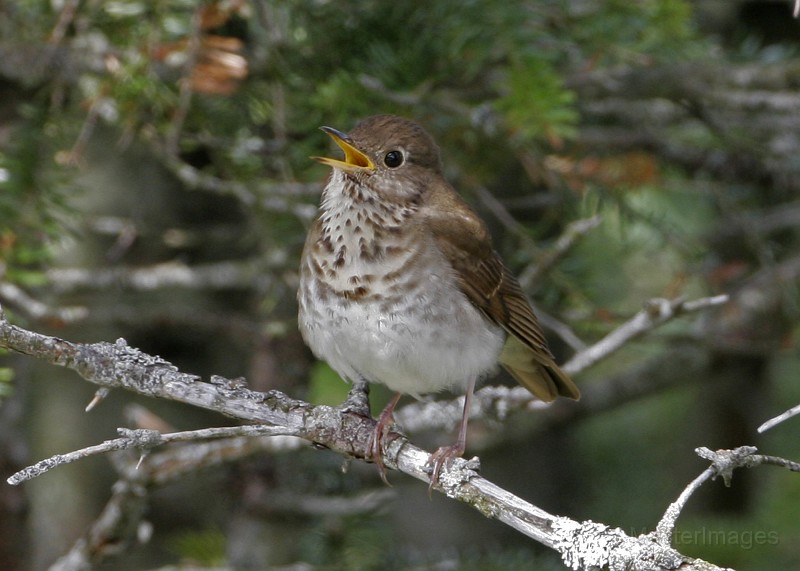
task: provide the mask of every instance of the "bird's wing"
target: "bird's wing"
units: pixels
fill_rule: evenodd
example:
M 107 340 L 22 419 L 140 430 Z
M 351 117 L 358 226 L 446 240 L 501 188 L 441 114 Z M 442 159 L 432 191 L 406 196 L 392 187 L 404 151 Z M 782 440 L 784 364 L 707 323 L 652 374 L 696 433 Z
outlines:
M 488 230 L 476 213 L 448 186 L 445 193 L 441 188 L 431 196 L 423 210 L 426 224 L 431 230 L 439 248 L 454 270 L 462 292 L 489 319 L 510 334 L 499 360 L 519 382 L 543 400 L 550 401 L 560 395 L 577 399 L 580 393 L 571 380 L 555 363 L 537 319 L 517 280 L 507 268 L 493 248 Z

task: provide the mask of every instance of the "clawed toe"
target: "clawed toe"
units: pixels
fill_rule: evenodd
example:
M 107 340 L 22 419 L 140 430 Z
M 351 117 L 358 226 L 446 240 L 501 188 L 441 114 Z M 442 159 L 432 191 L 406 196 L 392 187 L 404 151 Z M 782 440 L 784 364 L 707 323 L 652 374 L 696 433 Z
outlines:
M 384 442 L 390 433 L 391 422 L 384 424 L 379 421 L 374 430 L 368 444 L 368 451 L 369 457 L 375 464 L 378 469 L 379 475 L 385 484 L 391 486 L 386 475 L 386 468 L 383 459 L 383 453 L 382 451 Z
M 391 434 L 391 428 L 394 423 L 393 411 L 401 396 L 401 393 L 397 393 L 389 402 L 381 413 L 377 420 L 376 426 L 368 443 L 367 449 L 368 457 L 376 464 L 380 476 L 384 483 L 391 486 L 386 475 L 386 468 L 383 459 L 383 451 L 384 443 Z
M 432 467 L 428 491 L 429 496 L 434 486 L 438 485 L 443 466 L 449 466 L 453 459 L 463 456 L 464 450 L 464 446 L 457 442 L 456 444 L 441 447 L 431 454 L 426 466 Z

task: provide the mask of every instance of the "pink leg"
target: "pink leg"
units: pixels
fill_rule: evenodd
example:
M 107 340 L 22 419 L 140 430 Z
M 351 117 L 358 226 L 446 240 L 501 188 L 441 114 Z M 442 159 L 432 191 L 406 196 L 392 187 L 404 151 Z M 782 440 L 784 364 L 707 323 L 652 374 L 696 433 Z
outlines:
M 376 426 L 368 445 L 368 452 L 371 458 L 378 468 L 382 480 L 388 485 L 390 485 L 386 476 L 386 469 L 382 457 L 382 450 L 384 442 L 389 435 L 391 426 L 394 424 L 393 412 L 403 394 L 398 391 L 392 398 L 378 417 Z
M 460 457 L 464 454 L 466 443 L 467 429 L 473 394 L 476 382 L 472 380 L 467 388 L 465 395 L 464 407 L 458 435 L 456 442 L 449 446 L 443 446 L 436 450 L 430 457 L 427 464 L 433 467 L 430 479 L 429 490 L 429 495 L 431 490 L 438 482 L 442 467 L 450 462 L 453 458 Z

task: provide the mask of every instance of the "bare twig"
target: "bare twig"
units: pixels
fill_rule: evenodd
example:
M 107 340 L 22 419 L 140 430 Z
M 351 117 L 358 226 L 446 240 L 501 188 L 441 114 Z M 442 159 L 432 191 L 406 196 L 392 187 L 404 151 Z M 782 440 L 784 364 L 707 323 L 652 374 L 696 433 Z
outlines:
M 539 250 L 528 231 L 489 190 L 482 186 L 475 186 L 474 191 L 480 200 L 505 227 L 507 230 L 520 239 L 527 249 L 533 253 L 538 254 Z
M 712 296 L 691 301 L 685 301 L 681 299 L 669 300 L 661 298 L 650 299 L 643 310 L 595 344 L 575 355 L 562 367 L 566 373 L 573 375 L 593 365 L 619 349 L 631 340 L 678 316 L 726 303 L 729 299 L 727 295 Z
M 430 83 L 424 83 L 417 87 L 416 91 L 400 93 L 387 87 L 379 78 L 365 74 L 360 74 L 357 79 L 361 86 L 382 96 L 393 103 L 410 106 L 416 106 L 420 104 L 423 98 L 430 90 Z
M 277 426 L 250 425 L 244 426 L 211 428 L 166 434 L 162 434 L 155 430 L 118 428 L 120 438 L 104 441 L 103 443 L 63 454 L 55 455 L 17 472 L 7 479 L 8 484 L 17 485 L 37 477 L 54 468 L 80 460 L 94 455 L 133 448 L 140 450 L 143 454 L 155 447 L 174 442 L 182 442 L 204 440 L 215 438 L 229 438 L 237 436 L 297 436 L 289 428 Z
M 91 400 L 85 408 L 85 412 L 89 412 L 93 410 L 102 403 L 105 399 L 110 393 L 110 389 L 103 387 L 99 387 L 95 392 Z
M 757 448 L 750 446 L 744 446 L 729 450 L 725 449 L 714 451 L 704 447 L 699 447 L 695 451 L 700 457 L 712 462 L 711 466 L 705 470 L 686 487 L 675 502 L 671 503 L 656 528 L 656 538 L 661 545 L 670 545 L 673 532 L 678 517 L 692 495 L 702 484 L 721 475 L 726 486 L 730 486 L 734 470 L 745 467 L 749 468 L 764 464 L 781 466 L 793 471 L 800 472 L 800 464 L 778 457 L 756 454 Z
M 0 281 L 0 300 L 9 305 L 29 319 L 36 321 L 51 320 L 61 323 L 69 323 L 85 319 L 89 312 L 86 307 L 77 306 L 54 308 L 30 296 L 21 288 L 11 282 Z
M 577 352 L 585 350 L 587 345 L 567 324 L 544 311 L 539 307 L 534 307 L 536 316 L 538 317 L 540 323 L 544 328 L 557 336 L 569 346 L 573 351 Z
M 701 485 L 713 477 L 716 473 L 713 466 L 706 469 L 687 486 L 675 501 L 670 504 L 658 524 L 655 533 L 658 542 L 664 545 L 671 545 L 671 539 L 677 519 L 691 496 Z
M 194 376 L 183 373 L 167 362 L 134 349 L 121 339 L 114 343 L 78 344 L 32 332 L 10 324 L 0 312 L 0 346 L 76 371 L 85 379 L 101 386 L 126 389 L 151 397 L 169 399 L 220 412 L 229 416 L 273 426 L 349 457 L 363 458 L 367 456 L 375 421 L 360 414 L 328 406 L 315 405 L 292 399 L 277 391 L 259 393 L 248 390 L 239 383 L 205 383 Z M 580 522 L 552 515 L 505 491 L 475 472 L 476 460 L 456 459 L 441 475 L 437 490 L 468 505 L 559 552 L 570 567 L 608 566 L 612 569 L 634 568 L 663 569 L 718 569 L 712 565 L 686 557 L 669 547 L 658 544 L 646 536 L 633 538 L 616 529 L 591 522 Z M 404 437 L 399 435 L 384 447 L 384 461 L 386 465 L 427 483 L 429 454 L 413 445 Z M 161 442 L 148 431 L 139 443 L 145 446 Z
M 119 452 L 111 456 L 112 463 L 120 475 L 119 480 L 111 487 L 112 495 L 98 517 L 81 537 L 73 545 L 70 550 L 50 567 L 50 571 L 77 571 L 94 568 L 105 560 L 135 543 L 146 543 L 152 532 L 152 526 L 144 520 L 149 493 L 153 487 L 166 485 L 201 469 L 232 461 L 265 451 L 295 450 L 302 441 L 296 438 L 279 436 L 259 437 L 248 437 L 240 436 L 162 448 L 137 459 L 135 455 Z
M 82 537 L 77 540 L 70 550 L 50 566 L 48 571 L 78 571 L 95 568 L 95 564 L 110 556 L 120 553 L 135 541 L 146 542 L 152 533 L 152 527 L 145 523 L 143 519 L 146 509 L 147 492 L 146 485 L 137 481 L 130 481 L 122 479 L 114 484 L 111 497 L 102 511 Z
M 61 10 L 59 14 L 59 18 L 48 39 L 48 43 L 55 45 L 61 44 L 76 15 L 80 0 L 68 0 L 62 4 Z
M 603 220 L 599 215 L 588 218 L 574 221 L 569 224 L 552 247 L 547 250 L 542 257 L 522 271 L 519 276 L 520 283 L 525 290 L 529 290 L 533 286 L 541 281 L 542 276 L 548 273 L 552 267 L 568 253 L 569 253 L 581 238 L 600 224 Z
M 271 271 L 281 265 L 281 259 L 272 262 L 261 259 L 230 261 L 191 266 L 179 261 L 171 261 L 140 268 L 120 267 L 87 269 L 83 268 L 51 268 L 44 274 L 54 289 L 60 293 L 76 290 L 102 290 L 112 287 L 140 291 L 150 291 L 163 288 L 176 287 L 211 290 L 247 287 L 263 288 L 269 285 Z
M 337 516 L 343 516 L 373 512 L 385 506 L 388 502 L 397 497 L 397 493 L 392 488 L 384 488 L 380 489 L 372 489 L 345 497 L 337 496 L 318 495 L 307 493 L 283 493 L 272 490 L 258 501 L 253 501 L 250 505 L 257 508 L 267 508 L 271 514 L 276 511 L 293 514 Z
M 603 359 L 608 357 L 629 341 L 677 317 L 721 304 L 727 300 L 727 296 L 715 296 L 688 301 L 676 300 L 652 300 L 648 303 L 654 310 L 645 309 L 626 322 L 595 344 L 579 352 L 562 367 L 569 375 L 576 375 Z M 512 412 L 522 410 L 545 409 L 550 406 L 537 399 L 522 387 L 485 387 L 475 392 L 473 403 L 473 415 L 481 418 L 501 421 Z M 456 400 L 412 403 L 397 411 L 395 416 L 403 427 L 410 430 L 423 430 L 437 428 L 452 428 L 460 417 L 463 400 Z M 612 379 L 610 390 L 605 390 L 605 384 L 599 383 L 585 390 L 588 400 L 584 406 L 605 409 L 610 406 L 610 398 L 619 403 L 633 396 L 663 386 L 664 382 L 657 382 L 653 375 L 638 370 L 624 387 Z M 686 355 L 686 348 L 681 348 L 677 355 L 669 354 L 668 359 L 673 365 Z M 659 371 L 675 369 L 661 365 Z M 640 386 L 643 378 L 646 386 Z
M 155 445 L 161 444 L 158 433 L 151 431 L 140 431 L 127 437 L 104 441 L 103 443 L 67 453 L 55 455 L 17 472 L 6 480 L 11 485 L 16 485 L 39 476 L 54 468 L 80 460 L 95 455 L 134 447 L 145 449 Z
M 75 166 L 81 164 L 83 158 L 87 147 L 97 126 L 99 120 L 112 102 L 101 91 L 93 99 L 90 107 L 81 125 L 81 129 L 70 150 L 64 153 L 57 153 L 57 160 L 61 163 Z
M 528 441 L 535 433 L 574 423 L 577 419 L 614 409 L 634 400 L 655 394 L 680 384 L 696 382 L 702 378 L 709 365 L 708 353 L 694 343 L 680 343 L 663 352 L 614 375 L 596 379 L 582 387 L 582 398 L 578 403 L 569 402 L 543 403 L 523 387 L 487 386 L 476 391 L 473 397 L 472 418 L 487 423 L 504 423 L 510 414 L 531 411 L 537 412 L 529 422 L 505 422 L 502 431 L 485 431 L 482 439 L 474 439 L 471 444 L 473 450 L 479 451 L 486 447 L 495 446 L 498 440 L 508 443 L 520 440 Z M 452 430 L 457 426 L 462 410 L 458 398 L 428 402 L 412 402 L 397 410 L 394 416 L 401 427 L 412 433 L 428 430 Z
M 255 259 L 190 266 L 178 261 L 166 262 L 141 268 L 119 267 L 87 269 L 83 268 L 51 268 L 44 274 L 53 291 L 60 293 L 82 290 L 124 289 L 138 291 L 146 291 L 174 287 L 211 290 L 246 288 L 264 291 L 270 287 L 274 269 L 284 265 L 284 256 L 280 252 L 269 259 Z M 50 321 L 62 324 L 81 322 L 91 317 L 89 308 L 81 306 L 53 307 L 38 300 L 13 283 L 0 280 L 0 302 L 7 304 L 22 315 L 33 321 Z M 191 315 L 198 318 L 201 313 L 194 310 Z M 143 312 L 139 311 L 135 314 L 140 318 Z M 95 318 L 100 317 L 97 312 L 92 312 Z M 118 311 L 117 316 L 125 312 Z
M 316 215 L 317 205 L 299 201 L 298 198 L 319 194 L 322 186 L 318 183 L 305 183 L 264 181 L 250 185 L 231 180 L 224 180 L 204 172 L 175 157 L 162 152 L 157 155 L 162 157 L 164 165 L 190 190 L 199 190 L 234 197 L 243 204 L 249 206 L 257 206 L 268 212 L 291 213 L 301 220 L 308 221 Z
M 185 121 L 190 109 L 193 93 L 192 76 L 195 70 L 201 45 L 202 21 L 202 8 L 197 7 L 192 15 L 189 36 L 185 53 L 187 58 L 184 63 L 182 76 L 178 82 L 179 88 L 179 95 L 178 102 L 169 125 L 165 144 L 167 152 L 172 156 L 178 156 L 178 145 Z
M 762 433 L 783 422 L 788 419 L 793 417 L 800 413 L 800 404 L 767 421 L 758 427 L 758 432 Z

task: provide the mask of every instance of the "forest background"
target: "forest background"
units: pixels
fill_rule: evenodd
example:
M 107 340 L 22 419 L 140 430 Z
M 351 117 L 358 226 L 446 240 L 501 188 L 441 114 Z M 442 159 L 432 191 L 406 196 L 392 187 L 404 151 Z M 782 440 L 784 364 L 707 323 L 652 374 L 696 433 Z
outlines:
M 761 422 L 800 402 L 798 327 L 800 268 L 800 27 L 790 2 L 717 0 L 363 1 L 100 1 L 0 2 L 0 303 L 13 323 L 77 342 L 113 341 L 118 338 L 200 376 L 243 377 L 253 391 L 277 390 L 314 403 L 339 404 L 349 388 L 309 354 L 297 332 L 295 293 L 300 249 L 328 172 L 308 156 L 335 153 L 319 125 L 347 130 L 365 116 L 389 111 L 422 122 L 441 145 L 447 177 L 490 224 L 498 248 L 533 299 L 560 362 L 616 329 L 653 298 L 690 299 L 728 293 L 728 304 L 679 318 L 629 343 L 576 377 L 585 399 L 473 425 L 468 452 L 481 455 L 482 475 L 553 513 L 602 522 L 634 535 L 653 529 L 664 509 L 706 465 L 693 449 L 757 445 L 763 452 L 799 459 L 796 419 L 757 435 Z M 387 489 L 370 466 L 308 447 L 284 452 L 264 452 L 203 468 L 149 491 L 142 541 L 99 563 L 97 569 L 149 569 L 169 564 L 238 569 L 473 569 L 564 568 L 557 555 L 511 530 L 441 496 L 428 499 L 423 485 L 395 472 Z M 96 388 L 72 373 L 8 352 L 0 357 L 0 473 L 4 478 L 36 460 L 113 438 L 117 426 L 187 429 L 231 424 L 221 415 L 116 391 L 86 414 Z M 680 552 L 742 569 L 791 569 L 800 567 L 800 477 L 764 467 L 735 473 L 731 488 L 717 480 L 702 487 L 680 518 L 674 541 Z M 20 487 L 0 485 L 0 568 L 47 569 L 73 545 L 99 514 L 118 475 L 107 455 L 59 468 Z M 429 450 L 451 438 L 452 425 L 409 435 Z M 390 396 L 375 388 L 373 411 Z

